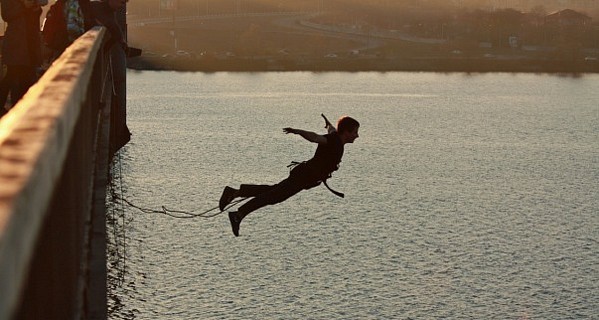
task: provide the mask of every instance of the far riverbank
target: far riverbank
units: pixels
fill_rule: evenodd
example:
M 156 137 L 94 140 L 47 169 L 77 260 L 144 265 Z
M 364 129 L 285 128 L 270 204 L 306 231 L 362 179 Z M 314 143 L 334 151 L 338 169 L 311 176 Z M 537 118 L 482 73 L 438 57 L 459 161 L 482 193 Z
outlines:
M 572 61 L 522 58 L 517 59 L 475 58 L 448 57 L 426 58 L 399 58 L 395 59 L 375 58 L 341 58 L 337 57 L 323 58 L 307 58 L 295 59 L 282 57 L 270 57 L 256 58 L 234 57 L 219 58 L 215 57 L 198 58 L 174 56 L 158 57 L 141 57 L 130 59 L 128 65 L 130 69 L 141 70 L 162 70 L 208 72 L 228 71 L 233 72 L 290 71 L 312 71 L 316 72 L 331 71 L 345 71 L 349 72 L 370 71 L 384 72 L 395 71 L 452 72 L 521 72 L 544 73 L 599 73 L 599 61 L 593 60 L 588 61 L 582 60 Z

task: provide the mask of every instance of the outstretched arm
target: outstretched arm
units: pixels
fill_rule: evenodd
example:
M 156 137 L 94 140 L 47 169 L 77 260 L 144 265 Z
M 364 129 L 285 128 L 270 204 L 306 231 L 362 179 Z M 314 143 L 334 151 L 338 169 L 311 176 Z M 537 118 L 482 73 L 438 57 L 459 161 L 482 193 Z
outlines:
M 283 131 L 287 134 L 291 133 L 300 135 L 300 136 L 309 141 L 315 143 L 322 144 L 326 144 L 327 140 L 325 136 L 309 131 L 298 129 L 291 128 L 287 127 L 289 128 L 283 128 Z

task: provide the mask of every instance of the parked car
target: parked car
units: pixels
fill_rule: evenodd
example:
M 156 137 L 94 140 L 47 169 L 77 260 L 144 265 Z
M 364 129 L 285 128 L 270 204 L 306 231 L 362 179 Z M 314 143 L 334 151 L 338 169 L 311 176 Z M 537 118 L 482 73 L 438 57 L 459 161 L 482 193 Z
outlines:
M 178 50 L 176 53 L 176 56 L 181 57 L 186 57 L 184 58 L 191 57 L 190 53 L 186 51 L 182 50 Z

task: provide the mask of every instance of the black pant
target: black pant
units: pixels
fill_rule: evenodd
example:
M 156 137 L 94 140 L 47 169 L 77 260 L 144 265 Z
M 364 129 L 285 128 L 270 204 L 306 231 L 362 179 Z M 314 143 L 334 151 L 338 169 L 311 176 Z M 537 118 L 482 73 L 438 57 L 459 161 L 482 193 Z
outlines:
M 321 183 L 318 181 L 308 180 L 304 177 L 292 174 L 289 177 L 274 185 L 264 185 L 242 184 L 239 190 L 239 197 L 254 197 L 239 208 L 238 213 L 241 220 L 250 213 L 265 206 L 280 203 L 303 190 L 306 190 L 315 187 Z
M 12 105 L 16 104 L 28 90 L 37 80 L 36 68 L 32 66 L 8 65 L 6 75 L 0 82 L 0 107 L 1 105 L 0 116 L 4 110 L 4 107 L 7 100 L 8 93 L 10 92 Z

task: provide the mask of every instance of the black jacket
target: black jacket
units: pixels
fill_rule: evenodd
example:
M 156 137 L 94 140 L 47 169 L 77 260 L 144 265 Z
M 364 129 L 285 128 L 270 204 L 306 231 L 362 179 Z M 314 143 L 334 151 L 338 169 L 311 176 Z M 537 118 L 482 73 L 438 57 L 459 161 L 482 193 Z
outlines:
M 8 23 L 4 37 L 2 51 L 2 62 L 7 65 L 31 66 L 36 67 L 40 65 L 42 61 L 41 48 L 40 23 L 41 7 L 27 9 L 21 0 L 0 0 L 0 8 L 2 19 Z

